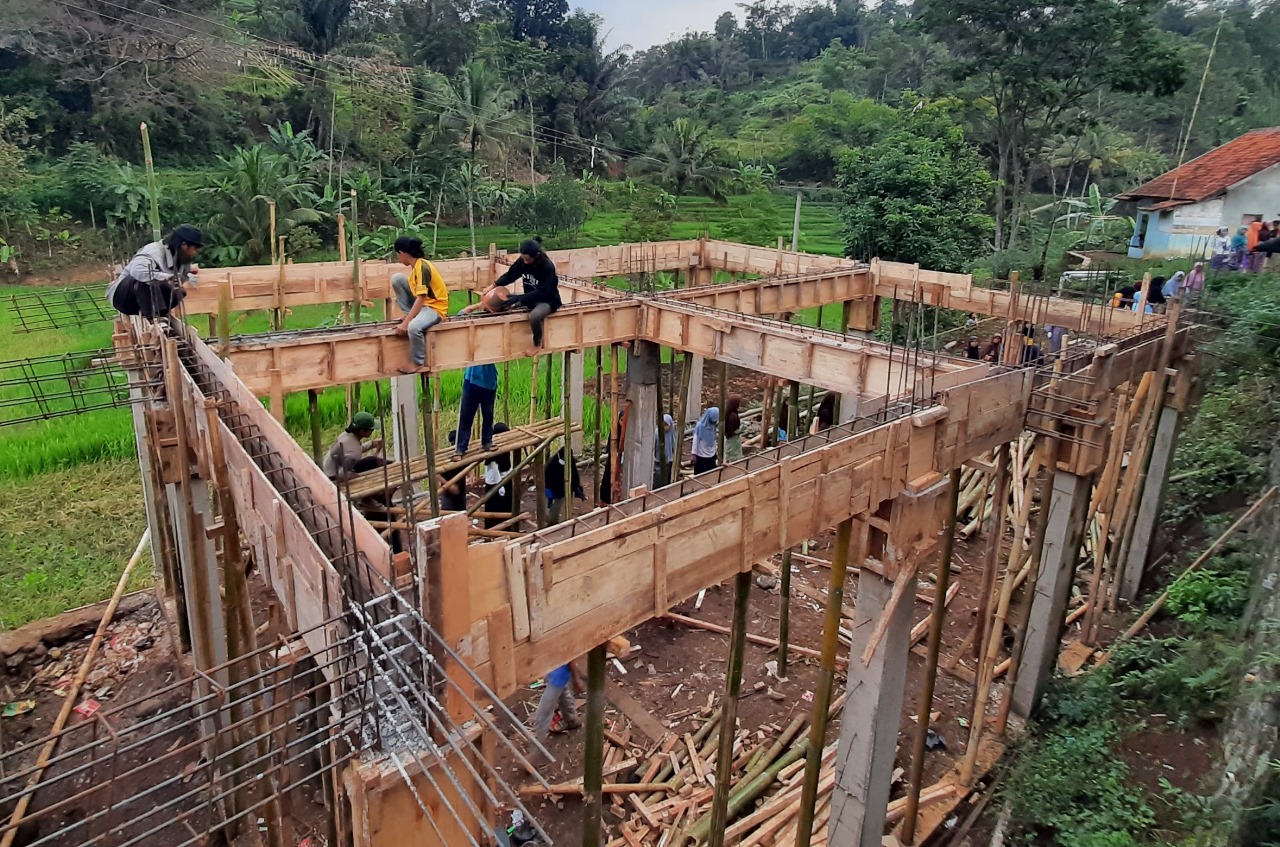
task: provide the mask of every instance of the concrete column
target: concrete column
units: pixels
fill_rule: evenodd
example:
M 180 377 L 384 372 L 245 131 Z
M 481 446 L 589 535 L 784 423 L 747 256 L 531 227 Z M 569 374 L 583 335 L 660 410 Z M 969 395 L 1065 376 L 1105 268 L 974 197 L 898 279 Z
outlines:
M 569 413 L 572 423 L 580 428 L 584 420 L 583 404 L 584 400 L 584 351 L 574 351 L 568 355 L 568 365 L 567 378 L 569 382 Z M 583 453 L 583 435 L 581 431 L 575 431 L 572 437 L 572 451 L 581 457 Z
M 1122 570 L 1120 588 L 1120 598 L 1131 601 L 1136 597 L 1144 574 L 1162 503 L 1164 489 L 1175 448 L 1180 415 L 1177 409 L 1166 405 L 1161 412 L 1155 433 L 1148 471 L 1139 504 L 1129 551 Z
M 880 845 L 883 835 L 903 703 L 913 606 L 914 585 L 908 586 L 902 602 L 898 603 L 869 666 L 864 667 L 860 658 L 881 616 L 885 613 L 894 584 L 865 567 L 859 573 L 847 685 L 848 696 L 842 714 L 829 828 L 829 844 L 845 847 Z
M 193 477 L 188 485 L 166 484 L 165 489 L 172 518 L 183 582 L 194 659 L 197 669 L 205 670 L 227 662 L 226 630 L 215 542 L 209 538 L 206 530 L 215 524 L 207 482 Z M 190 503 L 183 501 L 189 490 Z
M 1057 654 L 1090 496 L 1092 483 L 1089 478 L 1059 470 L 1054 476 L 1049 502 L 1043 550 L 1036 578 L 1021 662 L 1013 694 L 1012 708 L 1015 713 L 1024 718 L 1029 716 L 1051 675 Z
M 651 342 L 637 341 L 627 360 L 627 396 L 629 410 L 624 452 L 625 464 L 622 475 L 624 496 L 633 488 L 642 485 L 652 487 L 654 462 L 657 440 L 657 417 L 659 405 L 659 360 L 658 347 Z
M 421 422 L 420 383 L 418 375 L 404 375 L 391 378 L 391 415 L 388 423 L 391 429 L 392 454 L 395 461 L 404 461 L 423 454 L 423 442 L 421 432 Z M 403 413 L 404 430 L 402 438 L 400 422 Z

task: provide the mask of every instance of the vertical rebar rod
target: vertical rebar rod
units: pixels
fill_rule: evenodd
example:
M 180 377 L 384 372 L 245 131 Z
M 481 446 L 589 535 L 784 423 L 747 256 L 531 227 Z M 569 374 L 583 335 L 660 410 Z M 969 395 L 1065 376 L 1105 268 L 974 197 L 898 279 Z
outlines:
M 853 518 L 849 517 L 838 525 L 835 546 L 829 580 L 829 589 L 824 622 L 819 682 L 813 704 L 809 743 L 806 755 L 805 775 L 800 806 L 796 847 L 810 847 L 828 716 L 834 685 L 843 594 L 847 571 Z
M 433 517 L 439 517 L 440 507 L 437 472 L 436 467 L 436 439 L 433 414 L 424 410 L 422 417 L 426 446 L 425 455 L 428 467 L 428 481 L 429 495 L 431 499 L 431 513 Z M 422 406 L 426 404 L 430 395 L 430 377 L 424 372 L 420 377 L 420 386 L 422 393 Z
M 599 847 L 601 834 L 604 731 L 604 689 L 606 669 L 606 645 L 600 644 L 589 650 L 585 732 L 584 745 L 583 806 L 583 822 L 582 847 Z
M 721 719 L 719 731 L 716 777 L 712 809 L 712 823 L 707 847 L 723 847 L 725 831 L 727 827 L 728 803 L 732 780 L 733 749 L 737 725 L 736 711 L 740 693 L 746 636 L 747 614 L 753 572 L 749 568 L 738 573 L 735 579 L 734 608 L 730 633 L 729 658 L 726 669 L 725 692 L 721 707 Z
M 913 845 L 915 838 L 916 822 L 923 776 L 925 750 L 938 667 L 940 647 L 947 606 L 946 597 L 949 585 L 953 555 L 961 472 L 960 468 L 954 468 L 950 476 L 949 508 L 934 596 L 924 677 L 918 710 L 916 734 L 914 738 L 905 815 L 902 832 L 902 844 Z

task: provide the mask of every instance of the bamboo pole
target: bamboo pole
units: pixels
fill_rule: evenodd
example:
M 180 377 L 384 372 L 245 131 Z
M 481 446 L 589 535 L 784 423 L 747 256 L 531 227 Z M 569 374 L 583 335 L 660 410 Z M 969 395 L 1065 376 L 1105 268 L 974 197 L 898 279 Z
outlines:
M 923 682 L 918 709 L 917 729 L 914 739 L 901 843 L 905 845 L 914 845 L 916 824 L 923 778 L 926 743 L 938 667 L 940 648 L 947 607 L 945 599 L 949 586 L 953 554 L 961 471 L 954 468 L 951 473 L 949 512 L 943 539 L 943 548 L 938 570 Z
M 572 478 L 574 466 L 574 460 L 572 448 L 572 422 L 569 412 L 571 359 L 572 351 L 565 351 L 563 355 L 561 389 L 561 415 L 563 422 L 564 482 L 565 487 L 562 508 L 562 518 L 566 521 L 573 520 L 573 501 Z
M 787 674 L 789 629 L 790 623 L 790 610 L 792 551 L 789 547 L 782 553 L 781 571 L 779 584 L 780 596 L 778 639 L 779 643 L 777 658 L 777 676 L 785 678 Z M 795 381 L 791 381 L 791 403 L 788 423 L 789 437 L 795 437 L 794 433 L 798 428 L 798 418 L 799 384 Z
M 600 643 L 588 652 L 588 676 L 585 733 L 584 737 L 583 806 L 583 820 L 582 847 L 598 847 L 601 841 L 604 728 L 604 690 L 606 667 L 606 645 Z
M 611 366 L 610 375 L 612 404 L 610 409 L 611 419 L 611 434 L 612 448 L 610 458 L 610 502 L 615 504 L 618 500 L 621 488 L 620 469 L 620 460 L 622 451 L 621 436 L 621 427 L 622 419 L 618 377 L 619 365 L 618 344 L 611 344 Z
M 722 466 L 725 462 L 725 429 L 727 422 L 723 418 L 726 414 L 728 399 L 728 383 L 727 364 L 723 360 L 719 364 L 719 410 L 723 420 L 717 428 L 717 460 Z
M 144 122 L 139 125 L 144 155 L 144 162 L 148 192 L 149 215 L 153 240 L 157 242 L 161 240 L 162 234 L 158 206 L 158 192 L 149 135 L 148 125 Z
M 434 423 L 434 415 L 425 411 L 422 415 L 427 447 L 425 454 L 428 465 L 428 472 L 427 477 L 429 494 L 431 502 L 431 512 L 433 517 L 439 517 L 440 513 L 439 488 L 439 482 L 437 475 L 435 450 L 436 438 Z M 425 372 L 419 375 L 423 406 L 429 401 L 430 389 L 430 378 Z
M 346 239 L 345 214 L 338 213 L 336 217 L 337 221 L 337 238 L 339 253 L 339 263 L 346 263 L 348 259 L 348 251 Z
M 116 611 L 132 571 L 140 559 L 150 540 L 149 528 L 142 535 L 120 578 L 100 621 L 84 658 L 64 698 L 63 704 L 50 732 L 51 736 L 41 751 L 32 774 L 29 778 L 24 792 L 17 802 L 8 824 L 9 829 L 0 840 L 0 847 L 12 847 L 18 832 L 17 828 L 24 816 L 37 787 L 60 739 L 60 735 L 75 705 L 82 687 L 91 669 L 108 627 Z
M 747 612 L 753 571 L 748 569 L 738 572 L 735 581 L 734 606 L 730 640 L 730 652 L 726 673 L 726 679 L 719 738 L 715 789 L 712 802 L 712 823 L 708 844 L 712 847 L 723 847 L 728 820 L 728 802 L 732 779 L 733 748 L 737 724 L 736 713 L 740 690 L 744 658 Z
M 819 679 L 815 698 L 807 751 L 803 794 L 801 801 L 797 847 L 810 847 L 824 740 L 835 676 L 843 595 L 848 562 L 853 518 L 842 520 L 838 525 L 829 583 L 829 591 L 824 622 L 822 654 Z
M 596 368 L 595 379 L 595 427 L 593 443 L 593 460 L 595 464 L 595 471 L 593 475 L 593 493 L 598 495 L 598 491 L 602 467 L 601 442 L 601 434 L 603 423 L 604 400 L 603 393 L 603 361 L 602 357 L 603 349 L 601 345 L 597 345 L 595 349 Z M 592 506 L 597 502 L 593 495 Z
M 668 482 L 673 483 L 679 480 L 679 469 L 681 465 L 683 453 L 684 433 L 689 414 L 689 389 L 692 377 L 693 363 L 694 354 L 686 352 L 684 358 L 680 394 L 678 398 L 678 413 L 675 417 L 675 441 L 676 445 L 674 456 L 668 457 L 670 468 Z M 721 415 L 725 413 L 722 408 Z
M 990 625 L 989 621 L 1001 549 L 1003 544 L 1005 513 L 1004 503 L 1007 498 L 1010 470 L 1009 466 L 1010 446 L 1006 443 L 1000 445 L 996 455 L 996 475 L 992 514 L 992 525 L 980 588 L 974 644 L 975 658 L 981 658 Z

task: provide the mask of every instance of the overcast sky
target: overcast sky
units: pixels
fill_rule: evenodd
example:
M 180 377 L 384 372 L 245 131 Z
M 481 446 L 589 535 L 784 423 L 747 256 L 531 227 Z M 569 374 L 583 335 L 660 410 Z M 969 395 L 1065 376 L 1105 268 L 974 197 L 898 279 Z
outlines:
M 718 16 L 725 11 L 737 11 L 733 0 L 571 0 L 571 5 L 599 14 L 605 20 L 606 44 L 610 49 L 626 44 L 638 51 L 663 42 L 686 31 L 711 31 Z

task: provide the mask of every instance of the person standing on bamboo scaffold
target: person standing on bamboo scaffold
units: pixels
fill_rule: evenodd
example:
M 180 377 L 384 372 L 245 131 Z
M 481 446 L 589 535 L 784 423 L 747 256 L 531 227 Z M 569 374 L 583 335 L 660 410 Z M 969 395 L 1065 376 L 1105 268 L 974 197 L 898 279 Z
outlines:
M 494 450 L 494 409 L 498 385 L 498 371 L 494 364 L 471 365 L 464 370 L 455 453 L 455 459 L 461 459 L 468 450 L 476 412 L 481 413 L 481 446 L 484 453 Z
M 540 352 L 543 341 L 543 324 L 546 318 L 561 307 L 562 303 L 558 289 L 558 277 L 556 267 L 544 251 L 540 236 L 521 242 L 519 256 L 506 272 L 488 289 L 482 294 L 480 302 L 464 308 L 459 314 L 469 314 L 483 309 L 493 313 L 502 313 L 514 307 L 528 308 L 528 318 L 533 340 L 533 345 L 524 351 L 524 356 L 533 357 Z M 508 293 L 505 287 L 519 280 L 523 281 L 523 293 L 514 295 Z
M 446 319 L 448 312 L 448 290 L 443 278 L 433 264 L 426 259 L 422 240 L 402 235 L 393 244 L 398 261 L 411 269 L 408 275 L 398 273 L 392 276 L 391 283 L 398 304 L 404 315 L 395 328 L 395 335 L 408 336 L 413 367 L 400 369 L 401 373 L 407 374 L 421 372 L 426 364 L 425 331 Z

